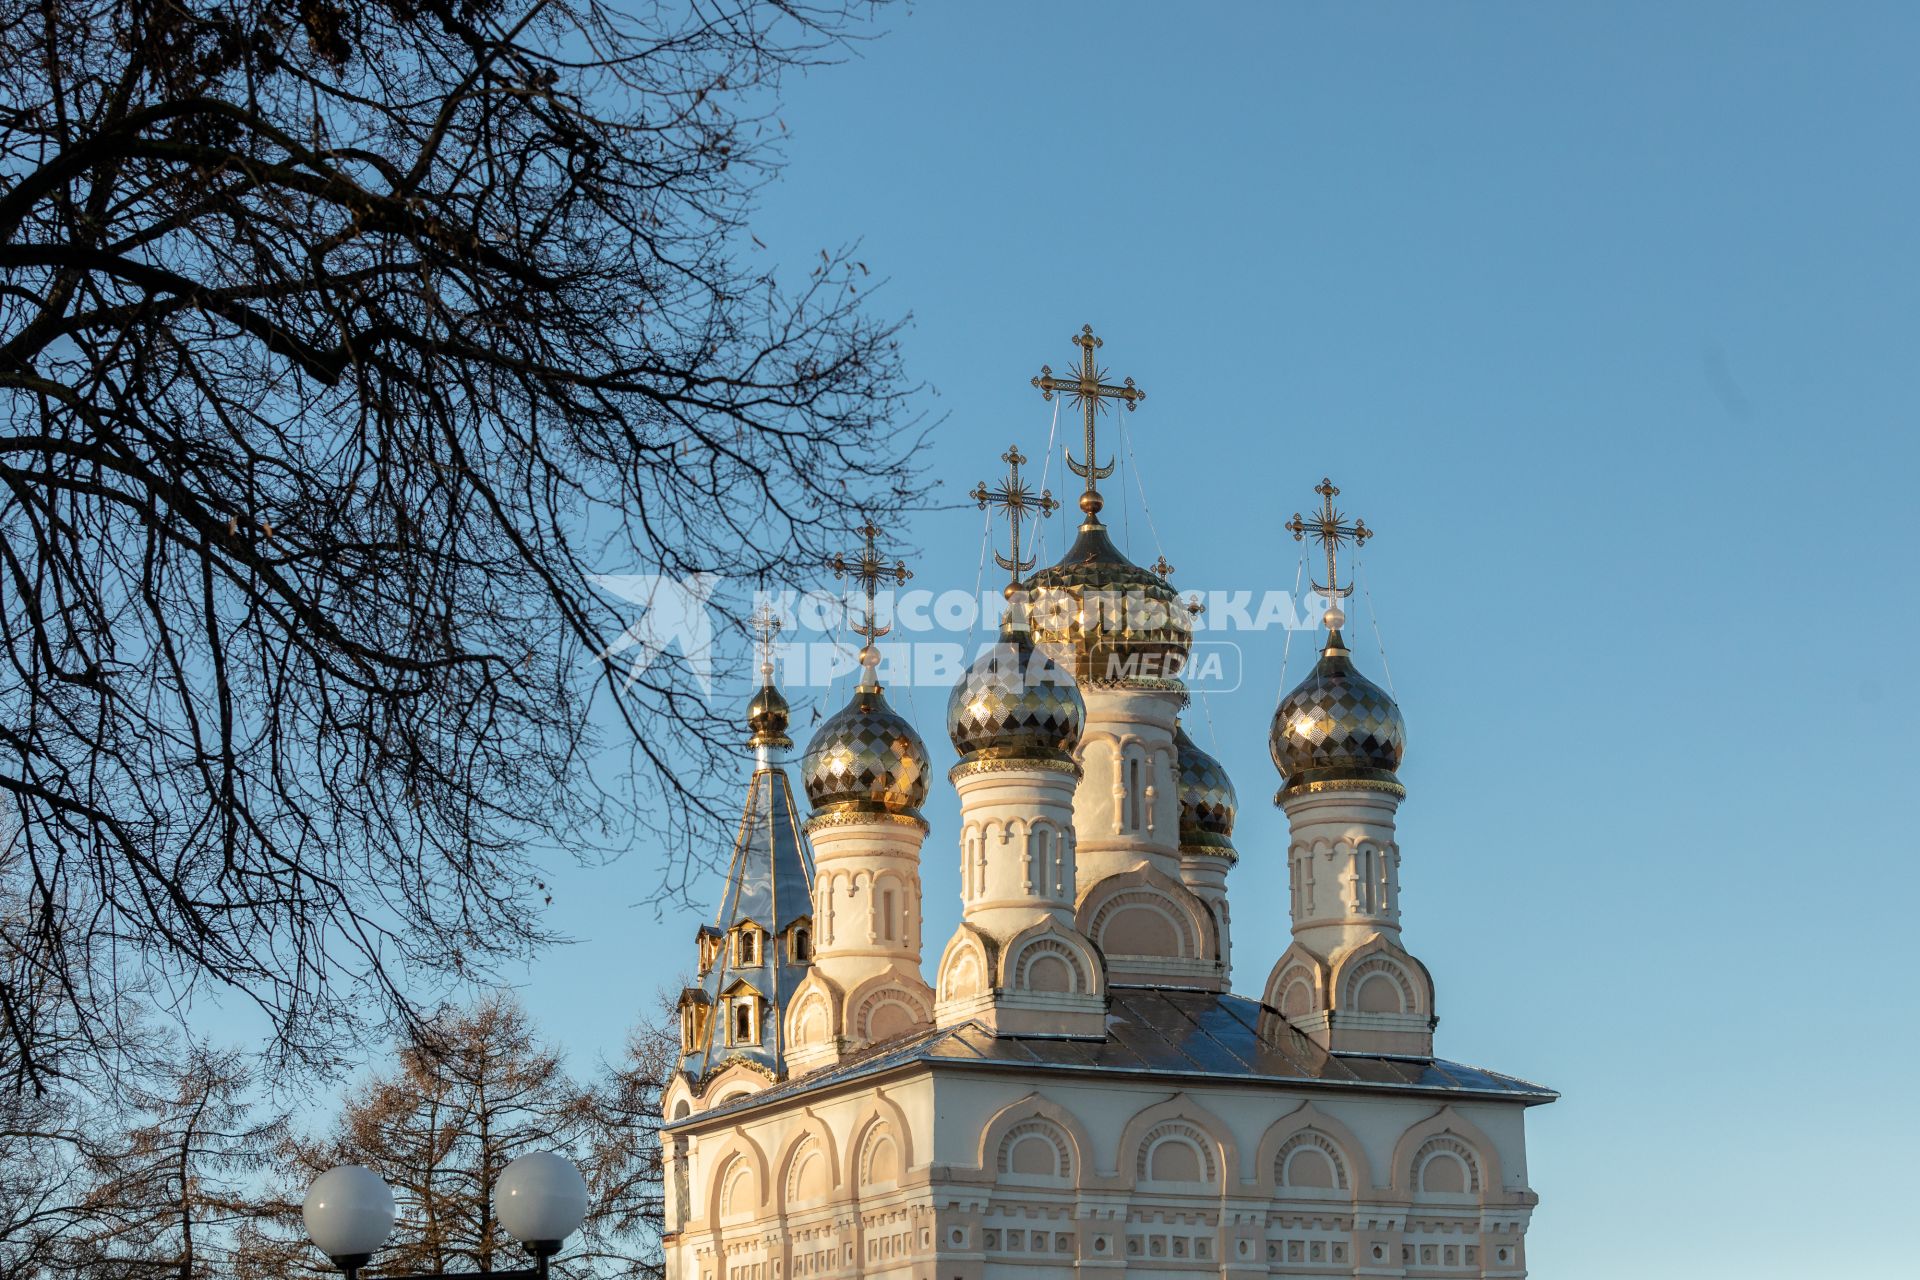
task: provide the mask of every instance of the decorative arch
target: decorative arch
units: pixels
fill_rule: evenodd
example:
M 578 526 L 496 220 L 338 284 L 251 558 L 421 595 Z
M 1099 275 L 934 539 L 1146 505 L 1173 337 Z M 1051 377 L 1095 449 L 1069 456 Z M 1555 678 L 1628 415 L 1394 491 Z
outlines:
M 1076 928 L 1110 959 L 1131 958 L 1211 962 L 1217 951 L 1213 916 L 1204 903 L 1182 883 L 1150 867 L 1142 866 L 1098 879 L 1085 893 L 1076 911 Z
M 928 991 L 917 975 L 911 980 L 890 969 L 865 981 L 847 998 L 845 1024 L 848 1037 L 859 1042 L 874 1043 L 908 1035 L 932 1025 L 932 1011 Z
M 1430 1017 L 1433 1012 L 1431 977 L 1422 963 L 1377 932 L 1362 943 L 1341 954 L 1334 963 L 1329 989 L 1333 1009 Z M 1390 997 L 1398 1000 L 1400 1008 L 1392 1008 Z
M 783 1206 L 811 1201 L 831 1195 L 840 1184 L 840 1165 L 831 1130 L 809 1110 L 785 1147 L 778 1163 Z
M 910 1128 L 904 1111 L 883 1092 L 876 1092 L 865 1104 L 851 1131 L 854 1136 L 848 1147 L 845 1168 L 845 1179 L 854 1188 L 863 1192 L 871 1185 L 868 1178 L 870 1158 L 877 1138 L 884 1136 L 894 1145 L 898 1160 L 896 1181 L 914 1166 L 914 1153 Z
M 712 1222 L 762 1211 L 765 1204 L 765 1189 L 769 1186 L 768 1163 L 765 1153 L 751 1138 L 737 1131 L 717 1153 L 711 1166 L 713 1171 L 708 1185 L 707 1218 Z
M 1265 1004 L 1290 1020 L 1327 1008 L 1327 968 L 1319 957 L 1299 944 L 1294 942 L 1282 955 L 1270 973 L 1262 999 Z
M 1032 1093 L 1002 1108 L 984 1125 L 976 1158 L 977 1167 L 988 1177 L 1040 1184 L 1083 1181 L 1081 1174 L 1089 1168 L 1094 1147 L 1089 1133 L 1074 1114 L 1039 1093 Z M 1040 1140 L 1052 1145 L 1059 1174 L 1053 1178 L 1012 1169 L 1015 1155 L 1027 1154 L 1026 1145 Z
M 1009 939 L 1002 951 L 997 984 L 1003 990 L 1100 997 L 1105 993 L 1104 963 L 1085 938 L 1063 927 L 1056 919 L 1047 916 Z
M 1218 1187 L 1221 1171 L 1217 1150 L 1207 1134 L 1185 1120 L 1174 1119 L 1163 1122 L 1147 1133 L 1136 1154 L 1135 1182 L 1194 1183 Z
M 857 1164 L 861 1191 L 887 1190 L 898 1185 L 904 1176 L 905 1168 L 900 1142 L 895 1138 L 890 1127 L 882 1123 L 870 1128 L 862 1144 Z
M 840 1015 L 844 1004 L 843 995 L 836 984 L 826 977 L 815 966 L 802 980 L 790 998 L 785 1020 L 785 1044 L 792 1048 L 831 1044 L 844 1033 Z
M 1160 1177 L 1160 1173 L 1182 1171 L 1182 1161 L 1177 1151 L 1170 1150 L 1156 1163 L 1155 1150 L 1170 1141 L 1191 1145 L 1200 1181 L 1222 1188 L 1240 1177 L 1240 1157 L 1230 1127 L 1183 1092 L 1137 1113 L 1125 1126 L 1117 1152 L 1121 1176 L 1131 1182 L 1185 1180 Z
M 1483 1190 L 1480 1162 L 1475 1151 L 1453 1135 L 1441 1134 L 1428 1139 L 1413 1156 L 1411 1184 L 1416 1195 L 1480 1195 Z
M 726 1060 L 721 1069 L 707 1078 L 702 1087 L 702 1095 L 708 1106 L 720 1106 L 769 1089 L 773 1082 L 768 1069 L 763 1063 L 744 1057 L 733 1057 Z
M 941 1001 L 966 1000 L 989 994 L 993 984 L 995 946 L 992 939 L 973 926 L 963 922 L 944 950 L 937 972 L 937 998 Z
M 1473 1189 L 1462 1193 L 1440 1193 L 1470 1195 L 1484 1202 L 1504 1187 L 1504 1175 L 1496 1147 L 1485 1133 L 1449 1105 L 1405 1131 L 1395 1145 L 1392 1169 L 1393 1189 L 1409 1199 L 1436 1194 L 1422 1190 L 1422 1169 L 1437 1156 L 1466 1162 L 1473 1176 L 1465 1184 Z
M 1308 1102 L 1274 1122 L 1262 1136 L 1255 1155 L 1255 1181 L 1263 1191 L 1278 1195 L 1289 1194 L 1284 1170 L 1297 1153 L 1309 1146 L 1319 1149 L 1342 1177 L 1336 1177 L 1331 1188 L 1299 1187 L 1294 1193 L 1320 1191 L 1338 1198 L 1349 1198 L 1374 1185 L 1372 1171 L 1363 1145 L 1347 1125 Z
M 697 1105 L 695 1091 L 691 1082 L 684 1071 L 677 1070 L 671 1079 L 661 1101 L 661 1115 L 669 1123 L 690 1116 Z
M 911 945 L 915 939 L 911 939 L 915 882 L 902 872 L 882 869 L 872 874 L 868 898 L 869 917 L 868 930 L 871 940 L 878 945 Z

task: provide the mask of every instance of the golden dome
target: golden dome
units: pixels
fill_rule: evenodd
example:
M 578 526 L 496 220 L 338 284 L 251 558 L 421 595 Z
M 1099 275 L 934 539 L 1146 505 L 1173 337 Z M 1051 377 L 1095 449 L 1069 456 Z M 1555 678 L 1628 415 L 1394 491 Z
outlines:
M 822 723 L 807 746 L 801 765 L 802 780 L 814 813 L 891 813 L 916 818 L 929 790 L 929 758 L 924 743 L 912 726 L 889 706 L 879 685 L 863 681 L 845 707 Z
M 988 759 L 1051 761 L 1070 764 L 1084 725 L 1085 707 L 1081 694 L 1066 671 L 1036 648 L 1027 627 L 1016 620 L 1017 603 L 996 644 L 975 660 L 951 691 L 947 712 L 948 732 L 962 763 Z
M 1192 619 L 1170 584 L 1158 574 L 1133 564 L 1115 547 L 1098 517 L 1090 513 L 1073 545 L 1058 563 L 1035 574 L 1026 586 L 1032 598 L 1030 614 L 1034 641 L 1082 686 L 1176 687 L 1191 644 Z
M 1405 731 L 1401 711 L 1388 693 L 1356 671 L 1338 627 L 1330 631 L 1323 654 L 1308 677 L 1282 700 L 1273 717 L 1270 740 L 1273 759 L 1285 781 L 1278 798 L 1335 785 L 1371 787 L 1402 794 L 1396 771 L 1404 752 Z
M 790 719 L 789 703 L 770 680 L 753 695 L 748 705 L 746 717 L 751 733 L 748 745 L 753 747 L 768 746 L 790 748 L 793 744 L 787 733 Z
M 1222 765 L 1193 741 L 1181 725 L 1177 725 L 1174 739 L 1177 761 L 1179 803 L 1179 842 L 1182 849 L 1232 857 L 1231 837 L 1237 814 L 1237 798 L 1230 779 Z

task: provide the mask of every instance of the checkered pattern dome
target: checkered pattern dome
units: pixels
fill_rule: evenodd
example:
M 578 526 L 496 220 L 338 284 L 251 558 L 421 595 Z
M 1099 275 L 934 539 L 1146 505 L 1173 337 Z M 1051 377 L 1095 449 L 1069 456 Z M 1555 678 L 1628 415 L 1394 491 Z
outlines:
M 802 781 L 814 814 L 833 812 L 886 812 L 917 817 L 929 791 L 929 758 L 924 743 L 910 724 L 891 708 L 878 686 L 857 687 L 849 704 L 822 723 L 809 742 L 801 764 Z
M 1189 737 L 1183 726 L 1178 726 L 1174 741 L 1177 755 L 1178 791 L 1180 804 L 1179 835 L 1181 847 L 1231 850 L 1230 840 L 1237 814 L 1237 798 L 1230 779 L 1223 766 Z
M 1036 648 L 1024 627 L 1005 627 L 998 642 L 979 656 L 953 688 L 947 707 L 947 730 L 962 762 L 983 759 L 1071 761 L 1085 718 L 1084 700 L 1069 674 Z
M 1285 781 L 1283 792 L 1302 790 L 1321 782 L 1375 782 L 1397 787 L 1395 772 L 1403 757 L 1405 734 L 1401 712 L 1389 694 L 1356 671 L 1339 631 L 1335 630 L 1311 674 L 1283 699 L 1275 713 L 1270 734 L 1272 757 Z

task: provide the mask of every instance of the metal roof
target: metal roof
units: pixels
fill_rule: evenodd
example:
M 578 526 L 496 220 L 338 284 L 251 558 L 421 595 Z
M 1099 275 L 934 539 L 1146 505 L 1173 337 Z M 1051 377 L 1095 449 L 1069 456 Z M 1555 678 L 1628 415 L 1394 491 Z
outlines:
M 676 1124 L 748 1110 L 908 1066 L 1096 1074 L 1104 1076 L 1277 1084 L 1321 1088 L 1476 1096 L 1534 1106 L 1558 1098 L 1556 1091 L 1515 1077 L 1436 1058 L 1327 1052 L 1257 1001 L 1236 995 L 1158 988 L 1112 987 L 1105 1039 L 998 1037 L 973 1021 L 907 1037 Z
M 682 1056 L 679 1068 L 695 1081 L 732 1061 L 744 1059 L 777 1074 L 784 1071 L 782 1036 L 786 1003 L 809 969 L 809 962 L 793 960 L 786 940 L 789 927 L 811 915 L 812 860 L 785 770 L 776 765 L 758 768 L 750 782 L 721 905 L 712 924 L 700 926 L 699 936 L 725 935 L 748 920 L 766 932 L 753 965 L 737 965 L 732 946 L 723 944 L 714 963 L 682 997 L 714 1006 L 703 1042 Z M 743 983 L 765 998 L 769 1007 L 761 1020 L 758 1044 L 728 1044 L 719 998 Z

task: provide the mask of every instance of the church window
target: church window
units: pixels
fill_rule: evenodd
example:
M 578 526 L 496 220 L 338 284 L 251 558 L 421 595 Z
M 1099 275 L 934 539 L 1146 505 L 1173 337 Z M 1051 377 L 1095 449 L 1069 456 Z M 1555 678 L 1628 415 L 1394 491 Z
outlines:
M 881 935 L 886 940 L 894 940 L 896 932 L 895 919 L 895 892 L 889 888 L 881 894 L 880 904 L 881 914 Z
M 1142 812 L 1141 761 L 1137 758 L 1128 761 L 1128 774 L 1127 801 L 1129 812 L 1128 826 L 1130 830 L 1137 831 L 1142 828 Z
M 752 928 L 744 928 L 737 933 L 736 946 L 736 964 L 741 967 L 752 967 L 758 963 L 757 933 Z
M 1054 892 L 1049 882 L 1050 850 L 1050 832 L 1043 827 L 1034 831 L 1035 861 L 1038 870 L 1035 879 L 1038 885 L 1038 892 L 1044 896 Z M 1028 891 L 1033 891 L 1031 883 Z
M 791 960 L 796 963 L 804 963 L 811 960 L 812 952 L 810 930 L 803 926 L 795 928 L 791 934 Z
M 732 1044 L 756 1044 L 759 1040 L 756 1023 L 757 1003 L 751 996 L 735 999 L 732 1006 Z

